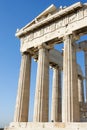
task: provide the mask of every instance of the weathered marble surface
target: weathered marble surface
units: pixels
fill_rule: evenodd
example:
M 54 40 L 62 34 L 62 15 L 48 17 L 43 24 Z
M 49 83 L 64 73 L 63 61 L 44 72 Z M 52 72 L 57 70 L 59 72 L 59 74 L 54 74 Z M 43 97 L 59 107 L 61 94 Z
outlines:
M 87 129 L 87 123 L 74 123 L 80 121 L 80 118 L 84 119 L 84 115 L 85 115 L 86 118 L 87 111 L 85 111 L 87 104 L 85 105 L 82 101 L 82 97 L 81 93 L 82 92 L 77 90 L 79 85 L 80 90 L 81 90 L 81 81 L 80 79 L 78 83 L 78 75 L 82 76 L 82 73 L 80 67 L 78 67 L 78 71 L 77 73 L 76 55 L 76 51 L 80 51 L 83 50 L 84 52 L 87 51 L 87 41 L 79 43 L 80 44 L 75 44 L 76 42 L 82 35 L 87 34 L 87 2 L 86 4 L 82 4 L 79 2 L 66 8 L 58 9 L 54 6 L 53 5 L 47 9 L 43 12 L 30 23 L 16 33 L 16 36 L 20 38 L 21 43 L 20 50 L 23 54 L 31 54 L 29 55 L 22 56 L 22 61 L 20 75 L 19 80 L 17 101 L 16 105 L 16 109 L 14 117 L 15 122 L 11 123 L 9 127 L 4 129 L 7 130 L 42 130 L 40 129 L 49 130 L 47 129 L 56 130 L 63 130 L 61 129 L 68 130 L 83 130 Z M 53 67 L 57 66 L 56 65 L 62 69 L 64 74 L 63 85 L 63 91 L 62 98 L 63 96 L 62 105 L 62 122 L 64 122 L 65 123 L 48 122 L 48 112 L 49 106 L 48 108 L 49 86 L 49 82 L 48 80 L 49 76 L 48 72 L 49 66 L 50 65 Z M 35 102 L 35 106 L 34 121 L 38 123 L 31 122 L 33 123 L 28 122 L 28 109 L 30 82 L 30 62 L 31 56 L 34 57 L 35 55 L 38 62 L 37 80 Z M 64 44 L 64 48 L 62 53 L 52 50 L 55 44 L 59 44 L 63 42 Z M 87 72 L 87 66 L 85 61 L 85 67 Z M 82 103 L 83 104 L 79 104 L 80 98 Z M 44 44 L 46 48 L 41 48 Z M 78 93 L 79 92 L 80 96 L 78 96 Z M 87 74 L 84 76 L 87 77 Z M 80 111 L 79 109 L 80 106 Z
M 87 123 L 82 122 L 84 123 L 66 123 L 68 124 L 62 123 L 55 123 L 57 122 L 53 123 L 48 122 L 50 123 L 32 123 L 30 122 L 26 123 L 28 122 L 22 123 L 16 123 L 16 125 L 13 121 L 13 123 L 11 123 L 9 128 L 5 128 L 4 130 L 49 130 L 47 129 L 52 130 L 87 130 Z
M 50 41 L 55 42 L 55 38 L 56 39 L 56 43 L 61 40 L 62 43 L 64 35 L 69 35 L 73 33 L 77 34 L 78 35 L 84 35 L 85 31 L 87 34 L 87 30 L 84 29 L 87 27 L 87 6 L 86 4 L 82 4 L 78 2 L 78 3 L 75 4 L 71 6 L 61 10 L 61 11 L 56 12 L 48 17 L 46 17 L 42 20 L 35 23 L 28 27 L 27 25 L 27 27 L 20 30 L 16 34 L 16 36 L 20 37 L 22 34 L 21 41 L 21 51 L 23 52 L 27 50 L 32 47 L 36 48 L 38 46 L 42 44 Z M 23 33 L 27 35 L 25 35 L 23 37 Z M 26 33 L 31 32 L 28 34 Z M 73 9 L 74 7 L 74 11 Z M 42 26 L 43 25 L 45 26 Z

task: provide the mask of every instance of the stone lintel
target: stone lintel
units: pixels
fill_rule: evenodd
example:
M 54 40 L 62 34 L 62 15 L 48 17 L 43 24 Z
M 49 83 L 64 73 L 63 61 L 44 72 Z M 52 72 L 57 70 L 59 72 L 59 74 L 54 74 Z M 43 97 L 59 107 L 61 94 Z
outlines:
M 63 58 L 62 53 L 58 51 L 55 49 L 56 50 L 53 49 L 49 51 L 49 61 L 51 66 L 56 66 L 56 65 L 60 67 L 62 70 L 63 66 Z
M 49 63 L 51 67 L 53 67 L 57 66 L 61 68 L 62 70 L 63 68 L 63 56 L 61 52 L 55 49 L 51 49 L 49 52 Z M 83 75 L 81 68 L 79 64 L 77 64 L 78 75 L 84 76 Z M 36 62 L 38 59 L 38 52 L 37 54 L 32 57 L 35 59 Z
M 45 15 L 49 14 L 51 7 L 53 12 L 53 10 L 56 10 L 54 6 L 53 5 L 46 10 L 48 11 L 43 12 L 38 16 L 34 19 L 39 19 L 43 17 L 45 16 L 41 21 L 34 22 L 36 21 L 34 20 L 27 25 L 16 33 L 16 36 L 22 39 L 21 46 L 20 51 L 21 49 L 21 52 L 27 51 L 28 49 L 35 48 L 43 44 L 44 43 L 49 43 L 49 48 L 50 46 L 50 42 L 53 42 L 55 44 L 62 42 L 63 42 L 63 38 L 65 35 L 69 35 L 74 33 L 78 36 L 83 36 L 81 35 L 87 34 L 87 15 L 87 4 L 82 4 L 79 2 L 77 2 L 77 3 L 65 8 L 63 8 L 60 10 L 58 10 L 54 13 L 49 16 L 46 16 Z
M 71 13 L 72 12 L 74 12 L 80 8 L 81 8 L 84 6 L 79 2 L 76 3 L 66 8 L 59 11 L 53 15 L 44 19 L 43 21 L 39 22 L 38 21 L 36 25 L 35 23 L 31 26 L 30 27 L 28 23 L 28 25 L 24 27 L 20 30 L 17 32 L 16 31 L 16 36 L 19 37 L 20 37 L 30 31 L 36 29 L 45 24 L 47 24 L 47 23 L 52 21 L 57 18 L 57 19 L 61 17 L 63 17 Z M 36 18 L 38 18 L 37 16 Z M 46 12 L 45 11 L 45 13 L 46 13 Z M 35 21 L 35 20 L 34 19 L 34 21 Z M 30 23 L 31 25 L 31 22 Z M 28 26 L 29 26 L 29 27 L 28 28 Z

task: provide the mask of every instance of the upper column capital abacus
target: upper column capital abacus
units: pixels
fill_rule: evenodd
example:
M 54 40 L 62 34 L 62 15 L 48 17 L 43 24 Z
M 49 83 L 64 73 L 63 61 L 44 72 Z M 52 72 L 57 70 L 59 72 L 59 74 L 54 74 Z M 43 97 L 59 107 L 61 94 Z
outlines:
M 73 47 L 74 50 L 76 51 L 77 46 L 76 41 L 79 40 L 79 36 L 78 36 L 73 33 L 74 34 L 67 35 L 63 37 L 63 41 L 66 43 L 71 43 Z
M 64 41 L 68 39 L 71 39 L 72 41 L 76 41 L 80 39 L 80 36 L 75 34 L 76 33 L 73 33 L 69 35 L 65 35 L 63 38 L 63 42 Z
M 24 55 L 30 55 L 30 53 L 28 52 L 21 52 L 22 57 Z
M 51 67 L 53 68 L 54 71 L 56 69 L 61 71 L 62 70 L 60 66 L 56 65 Z
M 49 49 L 47 45 L 45 44 L 47 43 L 43 43 L 43 44 L 38 46 L 38 49 L 43 49 L 41 48 L 45 49 L 43 48 L 48 49 Z
M 70 35 L 66 35 L 63 37 L 63 41 L 70 39 L 73 39 L 73 35 L 72 34 Z

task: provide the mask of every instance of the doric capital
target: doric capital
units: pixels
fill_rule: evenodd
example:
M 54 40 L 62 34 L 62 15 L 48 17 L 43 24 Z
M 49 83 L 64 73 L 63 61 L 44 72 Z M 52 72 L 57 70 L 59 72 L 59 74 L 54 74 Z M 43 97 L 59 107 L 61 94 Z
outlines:
M 43 48 L 48 49 L 48 45 L 47 47 L 46 43 L 44 43 L 40 45 L 39 44 L 38 49 L 42 49 Z
M 22 57 L 24 55 L 29 55 L 31 53 L 27 52 L 23 52 L 21 53 Z
M 51 67 L 53 68 L 54 71 L 56 69 L 61 71 L 62 70 L 60 66 L 56 65 Z
M 79 34 L 77 37 L 77 35 L 73 33 L 69 35 L 65 35 L 63 38 L 63 41 L 70 39 L 73 41 L 71 42 L 79 40 L 80 38 Z

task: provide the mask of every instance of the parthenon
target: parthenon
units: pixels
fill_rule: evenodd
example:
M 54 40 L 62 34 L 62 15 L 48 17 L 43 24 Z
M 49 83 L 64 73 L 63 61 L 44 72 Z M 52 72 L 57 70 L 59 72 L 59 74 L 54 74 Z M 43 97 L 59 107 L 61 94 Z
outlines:
M 87 34 L 87 3 L 82 4 L 81 2 L 78 2 L 68 7 L 56 8 L 53 4 L 44 11 L 28 24 L 21 29 L 16 31 L 16 36 L 20 39 L 21 63 L 19 79 L 18 86 L 18 91 L 17 95 L 15 111 L 14 116 L 14 121 L 10 124 L 8 128 L 5 128 L 5 130 L 31 130 L 46 129 L 44 130 L 50 129 L 55 130 L 56 128 L 59 130 L 63 129 L 67 130 L 87 129 L 87 40 L 78 42 L 81 36 Z M 28 115 L 30 98 L 30 88 L 33 86 L 30 86 L 31 68 L 31 58 L 34 58 L 36 60 L 38 67 L 37 65 L 36 87 L 35 91 L 34 110 L 33 121 L 28 123 Z M 49 67 L 51 66 L 53 73 L 52 95 L 51 114 L 51 122 L 49 122 L 49 88 Z M 77 64 L 76 55 L 78 51 L 84 51 L 85 67 L 85 77 L 79 64 Z M 53 48 L 55 45 L 59 46 L 62 42 L 64 45 L 62 52 L 61 52 Z M 83 83 L 85 79 L 85 83 L 86 93 L 84 93 L 84 85 Z M 86 103 L 84 98 L 84 94 L 86 98 Z M 61 77 L 61 72 L 64 74 Z

